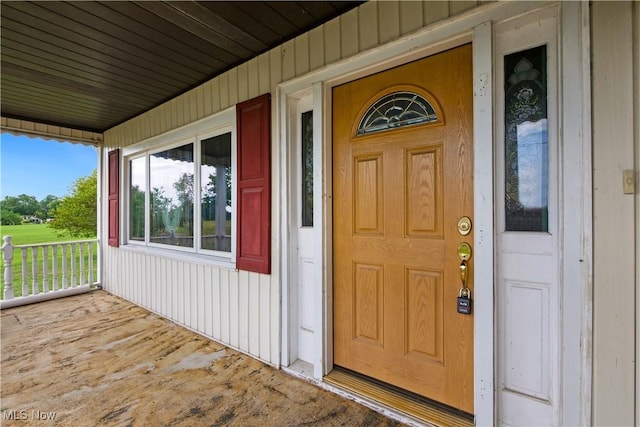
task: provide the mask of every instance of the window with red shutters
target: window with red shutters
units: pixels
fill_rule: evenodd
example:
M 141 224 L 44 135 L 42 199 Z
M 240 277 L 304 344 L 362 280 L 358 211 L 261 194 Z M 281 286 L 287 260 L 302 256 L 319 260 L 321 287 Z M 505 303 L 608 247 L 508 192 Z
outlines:
M 119 247 L 119 198 L 120 194 L 119 181 L 119 174 L 120 170 L 119 166 L 120 150 L 116 149 L 109 152 L 108 155 L 108 245 L 110 246 Z
M 269 93 L 237 105 L 237 140 L 238 188 L 237 244 L 236 269 L 270 274 L 271 262 L 271 184 L 270 139 L 271 133 L 270 118 L 271 106 Z

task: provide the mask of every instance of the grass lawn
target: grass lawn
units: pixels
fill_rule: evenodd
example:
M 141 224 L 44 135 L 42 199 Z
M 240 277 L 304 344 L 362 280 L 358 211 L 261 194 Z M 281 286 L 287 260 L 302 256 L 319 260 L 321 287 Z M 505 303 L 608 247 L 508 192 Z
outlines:
M 84 243 L 83 248 L 84 254 L 80 254 L 80 244 L 66 244 L 58 247 L 55 262 L 53 258 L 53 246 L 47 245 L 47 257 L 45 261 L 43 248 L 37 249 L 36 285 L 41 293 L 45 288 L 52 289 L 57 278 L 57 287 L 62 288 L 64 282 L 70 287 L 72 282 L 76 284 L 86 284 L 89 268 L 89 245 L 92 245 L 93 255 L 91 262 L 93 267 L 93 280 L 96 281 L 97 263 L 97 243 Z M 0 226 L 0 236 L 11 235 L 13 245 L 51 244 L 56 243 L 91 239 L 72 239 L 67 236 L 63 237 L 56 235 L 53 229 L 44 224 L 24 224 L 11 226 Z M 12 265 L 13 269 L 13 283 L 15 296 L 22 296 L 23 288 L 26 283 L 27 292 L 31 293 L 33 289 L 33 250 L 15 249 Z M 26 266 L 26 276 L 23 277 L 23 250 L 27 253 Z M 4 283 L 0 283 L 0 299 L 4 299 Z M 80 265 L 84 265 L 84 277 L 79 277 Z M 77 267 L 75 272 L 71 270 L 73 261 Z M 75 257 L 74 259 L 71 247 L 75 247 Z M 55 278 L 53 272 L 55 264 L 57 271 Z M 47 275 L 45 276 L 45 263 L 47 267 Z M 66 257 L 63 251 L 63 246 L 66 250 Z
M 55 234 L 55 230 L 46 224 L 21 224 L 23 225 L 0 226 L 0 235 L 3 237 L 7 235 L 12 235 L 12 243 L 15 245 L 21 245 L 43 243 L 61 242 L 65 241 L 76 240 L 68 237 L 61 237 Z

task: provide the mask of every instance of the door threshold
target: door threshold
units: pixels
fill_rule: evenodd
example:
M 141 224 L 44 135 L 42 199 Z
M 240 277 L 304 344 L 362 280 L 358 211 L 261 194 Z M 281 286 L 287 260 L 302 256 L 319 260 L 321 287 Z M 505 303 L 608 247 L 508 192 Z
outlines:
M 392 410 L 397 411 L 429 425 L 447 427 L 452 426 L 469 427 L 474 425 L 474 420 L 472 415 L 466 413 L 429 400 L 425 398 L 340 367 L 336 367 L 323 378 L 325 382 L 343 390 L 347 391 L 364 398 L 371 400 Z

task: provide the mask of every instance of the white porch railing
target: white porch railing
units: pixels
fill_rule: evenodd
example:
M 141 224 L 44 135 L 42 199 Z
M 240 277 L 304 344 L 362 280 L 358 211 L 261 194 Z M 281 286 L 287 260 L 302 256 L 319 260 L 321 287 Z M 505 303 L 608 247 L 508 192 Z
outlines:
M 0 302 L 0 309 L 8 308 L 73 295 L 90 291 L 98 283 L 97 276 L 97 255 L 98 250 L 97 239 L 27 245 L 12 245 L 12 236 L 4 236 L 2 248 L 4 265 L 4 276 L 2 298 Z M 14 272 L 14 260 L 17 267 Z

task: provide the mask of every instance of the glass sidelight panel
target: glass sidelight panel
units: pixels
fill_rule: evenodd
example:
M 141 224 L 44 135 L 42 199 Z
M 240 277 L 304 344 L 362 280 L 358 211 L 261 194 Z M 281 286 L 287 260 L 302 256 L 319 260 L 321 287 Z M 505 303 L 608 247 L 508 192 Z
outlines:
M 130 160 L 130 168 L 129 209 L 130 213 L 129 220 L 129 239 L 137 241 L 145 241 L 145 206 L 146 184 L 146 167 L 145 156 Z
M 302 226 L 313 226 L 313 112 L 309 111 L 301 114 L 301 127 L 302 133 L 301 137 L 302 145 L 301 149 L 302 157 L 301 161 L 302 165 L 301 189 L 302 205 Z
M 505 209 L 506 231 L 529 231 L 544 232 L 548 231 L 549 156 L 548 141 L 547 92 L 547 62 L 546 47 L 545 45 L 508 55 L 504 57 L 505 93 Z
M 231 202 L 231 179 L 232 175 L 231 160 L 231 133 L 221 134 L 201 141 L 201 214 L 202 218 L 201 225 L 201 249 L 231 252 L 231 213 L 232 209 Z
M 193 144 L 188 144 L 150 155 L 150 225 L 150 242 L 185 247 L 193 247 L 193 223 L 194 173 Z

